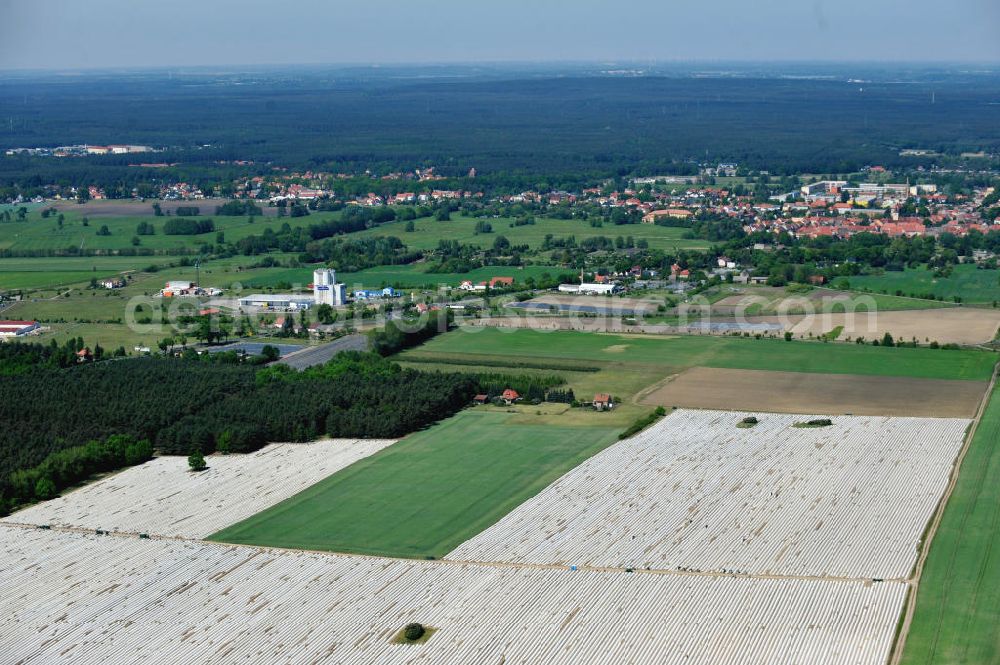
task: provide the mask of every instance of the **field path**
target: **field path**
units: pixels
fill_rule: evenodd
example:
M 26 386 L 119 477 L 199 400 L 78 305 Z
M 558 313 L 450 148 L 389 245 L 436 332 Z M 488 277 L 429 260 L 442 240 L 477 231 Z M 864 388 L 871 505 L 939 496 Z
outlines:
M 294 553 L 305 552 L 316 555 L 385 561 L 418 561 L 422 563 L 457 566 L 472 565 L 485 568 L 536 570 L 566 570 L 571 567 L 561 564 L 468 560 L 442 558 L 425 560 L 367 554 L 346 553 L 327 550 L 233 543 L 178 536 L 169 536 L 118 531 L 102 531 L 102 535 L 112 538 L 146 539 L 155 540 L 198 543 L 223 548 L 243 548 L 256 550 Z M 603 566 L 578 565 L 571 568 L 582 572 L 609 572 L 692 577 L 762 579 L 770 580 L 817 581 L 872 584 L 883 583 L 907 584 L 907 580 L 903 578 L 889 578 L 876 580 L 866 577 L 764 573 L 743 573 L 686 569 L 626 568 Z M 56 532 L 93 534 L 95 530 L 87 528 L 62 526 L 52 526 L 45 529 Z M 37 529 L 41 527 L 20 523 L 0 521 L 0 526 L 30 530 Z

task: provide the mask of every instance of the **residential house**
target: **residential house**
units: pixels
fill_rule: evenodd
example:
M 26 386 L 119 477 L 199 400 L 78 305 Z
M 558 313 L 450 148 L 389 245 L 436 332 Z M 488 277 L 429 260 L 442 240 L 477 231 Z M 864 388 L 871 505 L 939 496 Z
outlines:
M 510 388 L 504 390 L 500 397 L 503 402 L 509 406 L 516 402 L 521 400 L 519 393 L 512 389 L 508 389 Z
M 593 405 L 596 410 L 600 411 L 611 410 L 614 406 L 613 398 L 610 394 L 602 393 L 597 393 L 593 399 Z

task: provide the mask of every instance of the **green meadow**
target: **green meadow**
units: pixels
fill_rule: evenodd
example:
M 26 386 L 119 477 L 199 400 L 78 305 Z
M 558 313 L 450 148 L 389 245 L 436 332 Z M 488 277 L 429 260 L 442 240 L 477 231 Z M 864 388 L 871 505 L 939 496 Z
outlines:
M 905 665 L 928 665 L 940 663 L 973 664 L 1000 663 L 1000 503 L 1000 398 L 1000 388 L 993 394 L 962 464 L 960 475 L 930 547 L 915 601 L 916 605 L 901 661 Z
M 157 217 L 152 215 L 116 216 L 87 215 L 75 210 L 63 211 L 64 221 L 62 228 L 57 224 L 58 213 L 47 218 L 41 218 L 41 207 L 30 211 L 24 222 L 15 221 L 0 224 L 0 249 L 27 250 L 64 250 L 70 248 L 85 250 L 109 250 L 143 248 L 160 251 L 183 248 L 197 248 L 204 244 L 215 244 L 217 232 L 222 232 L 226 241 L 232 242 L 248 236 L 263 233 L 265 228 L 279 229 L 286 222 L 293 227 L 304 226 L 333 215 L 315 215 L 297 218 L 256 217 L 250 224 L 247 217 L 230 217 L 207 214 L 177 219 L 203 220 L 212 218 L 216 231 L 197 235 L 165 235 L 162 227 L 172 217 Z M 155 234 L 139 236 L 139 245 L 133 245 L 132 240 L 139 224 L 144 222 L 153 225 Z M 107 227 L 109 235 L 97 235 L 103 225 Z M 82 225 L 86 216 L 89 225 Z
M 515 415 L 478 408 L 465 411 L 424 431 L 415 434 L 331 476 L 271 508 L 211 536 L 214 541 L 416 558 L 442 557 L 458 545 L 488 527 L 569 470 L 616 440 L 618 428 L 519 424 Z
M 686 335 L 673 337 L 602 334 L 582 332 L 553 332 L 486 328 L 470 330 L 459 330 L 437 337 L 410 353 L 484 354 L 517 358 L 554 358 L 587 361 L 607 361 L 666 366 L 680 368 L 698 366 L 722 368 L 893 376 L 923 378 L 987 380 L 997 359 L 994 353 L 975 350 L 946 350 L 923 348 L 876 347 L 861 345 L 731 337 Z
M 608 223 L 600 227 L 592 227 L 589 220 L 579 219 L 566 220 L 543 218 L 536 218 L 535 225 L 512 226 L 513 220 L 506 218 L 472 218 L 453 214 L 450 221 L 438 221 L 432 218 L 424 218 L 414 221 L 414 231 L 406 231 L 407 222 L 399 221 L 385 224 L 354 234 L 348 237 L 394 236 L 411 248 L 426 250 L 437 248 L 439 240 L 453 240 L 486 248 L 492 246 L 496 237 L 502 235 L 515 245 L 525 244 L 539 250 L 547 234 L 558 238 L 575 237 L 577 242 L 591 237 L 604 236 L 613 240 L 619 236 L 631 236 L 635 241 L 646 240 L 651 248 L 666 250 L 682 249 L 695 250 L 708 249 L 712 244 L 705 240 L 683 238 L 686 229 L 645 224 L 616 225 Z M 477 234 L 475 228 L 479 221 L 492 225 L 492 233 Z
M 1000 270 L 992 269 L 980 269 L 970 264 L 956 265 L 949 277 L 935 277 L 934 272 L 923 267 L 896 271 L 888 271 L 880 275 L 849 277 L 850 288 L 858 290 L 865 290 L 919 297 L 932 293 L 938 299 L 952 300 L 957 296 L 965 303 L 990 303 L 1000 300 Z

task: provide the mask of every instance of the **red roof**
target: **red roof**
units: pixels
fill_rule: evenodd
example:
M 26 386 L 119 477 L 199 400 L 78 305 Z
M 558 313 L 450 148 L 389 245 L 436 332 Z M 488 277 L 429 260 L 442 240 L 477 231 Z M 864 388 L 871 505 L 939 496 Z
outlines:
M 502 394 L 502 398 L 506 400 L 515 400 L 520 398 L 520 396 L 515 390 L 511 389 L 506 389 Z
M 611 395 L 604 393 L 599 393 L 594 396 L 593 402 L 598 403 L 609 403 L 611 400 Z
M 21 327 L 37 325 L 37 322 L 33 321 L 21 320 L 0 320 L 0 326 L 12 326 Z

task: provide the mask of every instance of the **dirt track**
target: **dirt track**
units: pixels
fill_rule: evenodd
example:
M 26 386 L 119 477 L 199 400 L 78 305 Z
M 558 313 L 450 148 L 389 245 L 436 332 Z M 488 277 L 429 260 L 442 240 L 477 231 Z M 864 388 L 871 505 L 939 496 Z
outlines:
M 837 414 L 973 418 L 986 386 L 986 382 L 849 375 L 706 368 L 696 367 L 683 372 L 668 382 L 648 392 L 639 399 L 643 404 L 682 407 L 811 414 Z

